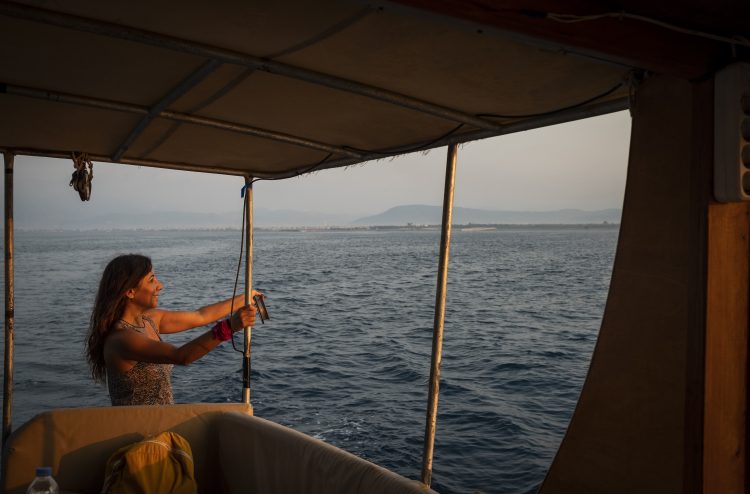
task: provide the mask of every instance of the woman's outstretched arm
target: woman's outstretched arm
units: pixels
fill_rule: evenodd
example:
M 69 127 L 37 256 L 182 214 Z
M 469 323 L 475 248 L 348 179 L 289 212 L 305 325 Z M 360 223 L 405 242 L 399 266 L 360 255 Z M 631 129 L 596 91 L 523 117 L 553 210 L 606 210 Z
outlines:
M 187 365 L 202 357 L 220 344 L 222 340 L 216 338 L 212 329 L 178 347 L 165 342 L 147 338 L 140 334 L 130 331 L 119 331 L 111 335 L 111 349 L 119 360 L 124 360 L 163 364 Z M 236 312 L 231 319 L 231 331 L 237 331 L 254 323 L 256 309 L 252 306 L 245 306 Z
M 244 293 L 232 298 L 209 305 L 193 311 L 171 311 L 159 309 L 153 309 L 146 311 L 146 315 L 152 318 L 156 324 L 160 333 L 175 333 L 202 326 L 209 324 L 223 317 L 227 316 L 232 309 L 236 311 L 245 304 L 244 297 Z M 253 296 L 258 295 L 263 296 L 260 292 L 252 291 Z

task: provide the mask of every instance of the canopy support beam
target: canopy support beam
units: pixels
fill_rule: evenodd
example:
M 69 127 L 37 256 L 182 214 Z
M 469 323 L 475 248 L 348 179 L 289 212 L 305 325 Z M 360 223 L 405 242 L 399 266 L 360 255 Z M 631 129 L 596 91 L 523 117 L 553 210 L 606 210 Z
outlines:
M 130 147 L 145 130 L 156 117 L 157 117 L 173 103 L 202 81 L 209 75 L 216 71 L 221 64 L 214 60 L 209 60 L 203 64 L 158 101 L 155 105 L 150 108 L 147 113 L 118 148 L 113 156 L 113 161 L 118 162 Z
M 245 242 L 246 246 L 245 259 L 246 270 L 245 277 L 245 305 L 250 305 L 252 301 L 253 248 L 253 200 L 252 177 L 246 175 L 245 180 L 245 216 L 244 220 L 246 225 L 245 232 Z M 251 355 L 251 346 L 252 326 L 244 327 L 243 366 L 243 382 L 242 401 L 247 404 L 250 404 Z
M 5 328 L 4 361 L 3 404 L 3 414 L 2 445 L 4 446 L 11 432 L 12 414 L 14 339 L 14 276 L 13 253 L 13 192 L 14 154 L 5 151 L 4 156 L 5 171 L 4 178 L 4 210 L 5 214 L 4 229 L 4 240 L 5 262 L 4 276 L 5 286 Z
M 220 62 L 248 67 L 257 70 L 351 93 L 399 106 L 447 120 L 484 129 L 498 129 L 500 124 L 466 113 L 381 88 L 364 84 L 330 75 L 301 68 L 235 51 L 126 26 L 11 2 L 1 2 L 0 7 L 0 15 L 3 15 L 129 41 L 215 60 Z
M 115 155 L 106 161 L 125 162 L 123 158 L 124 153 L 153 118 L 158 117 L 170 120 L 218 129 L 267 139 L 358 159 L 362 157 L 362 154 L 343 147 L 336 146 L 292 135 L 237 123 L 166 110 L 161 103 L 150 109 L 144 106 L 59 92 L 43 89 L 0 83 L 0 94 L 4 93 L 19 96 L 112 111 L 117 111 L 144 115 L 144 117 Z
M 629 98 L 619 98 L 583 107 L 561 111 L 538 117 L 534 117 L 503 125 L 502 130 L 492 131 L 483 130 L 451 135 L 438 140 L 411 146 L 412 149 L 423 151 L 452 144 L 456 144 L 545 127 L 625 110 L 630 107 Z M 253 170 L 255 176 L 265 178 L 272 177 L 276 179 L 293 177 L 312 170 L 318 171 L 332 168 L 348 166 L 371 160 L 380 159 L 411 152 L 405 149 L 398 152 L 390 150 L 361 155 L 357 158 L 345 158 L 322 162 L 313 167 L 308 163 L 303 166 L 282 173 L 266 174 Z M 195 165 L 134 158 L 122 158 L 119 163 L 140 166 L 232 175 L 245 175 L 247 171 L 235 169 Z M 25 155 L 69 159 L 71 155 L 69 151 L 20 148 L 5 149 L 0 147 L 1 152 L 10 150 L 17 155 Z M 112 162 L 111 157 L 89 153 L 89 159 L 98 162 Z
M 433 331 L 431 366 L 429 383 L 428 404 L 425 432 L 421 481 L 429 487 L 431 483 L 432 473 L 432 466 L 437 416 L 443 336 L 446 301 L 448 268 L 450 247 L 453 205 L 457 156 L 457 144 L 451 144 L 448 148 L 443 205 L 439 265 Z

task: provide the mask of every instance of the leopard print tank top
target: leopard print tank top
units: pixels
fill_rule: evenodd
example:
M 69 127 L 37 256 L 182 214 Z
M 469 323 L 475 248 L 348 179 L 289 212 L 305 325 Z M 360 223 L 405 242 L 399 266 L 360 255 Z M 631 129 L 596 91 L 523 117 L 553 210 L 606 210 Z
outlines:
M 112 405 L 116 406 L 127 405 L 163 405 L 174 404 L 171 382 L 172 364 L 156 364 L 144 362 L 137 362 L 131 369 L 124 373 L 107 371 L 107 383 Z M 120 324 L 116 330 L 134 331 L 144 334 L 145 323 L 150 325 L 161 340 L 158 330 L 154 322 L 149 317 L 143 316 L 144 327 L 141 328 L 127 324 Z

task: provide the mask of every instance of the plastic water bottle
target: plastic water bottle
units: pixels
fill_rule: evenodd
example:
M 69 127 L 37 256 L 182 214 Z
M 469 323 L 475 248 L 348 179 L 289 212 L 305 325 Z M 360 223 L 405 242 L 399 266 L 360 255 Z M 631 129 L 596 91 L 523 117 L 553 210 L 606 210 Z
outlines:
M 29 486 L 25 494 L 59 494 L 59 488 L 57 483 L 52 476 L 52 471 L 51 467 L 40 467 L 36 469 L 36 477 Z

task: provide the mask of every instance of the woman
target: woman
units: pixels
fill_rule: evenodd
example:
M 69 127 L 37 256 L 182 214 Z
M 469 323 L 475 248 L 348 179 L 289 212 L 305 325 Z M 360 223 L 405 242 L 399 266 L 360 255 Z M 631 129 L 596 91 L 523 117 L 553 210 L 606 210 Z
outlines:
M 163 286 L 155 276 L 151 261 L 148 257 L 136 254 L 120 255 L 109 262 L 102 276 L 91 317 L 86 346 L 87 359 L 94 379 L 100 382 L 106 380 L 113 405 L 149 405 L 172 404 L 171 372 L 173 365 L 187 365 L 203 356 L 224 341 L 230 339 L 233 332 L 254 324 L 256 309 L 252 306 L 243 306 L 244 295 L 206 306 L 194 311 L 170 311 L 157 309 L 159 294 Z M 179 332 L 211 323 L 229 314 L 232 306 L 239 309 L 230 318 L 217 323 L 208 331 L 179 347 L 163 342 L 159 334 Z

